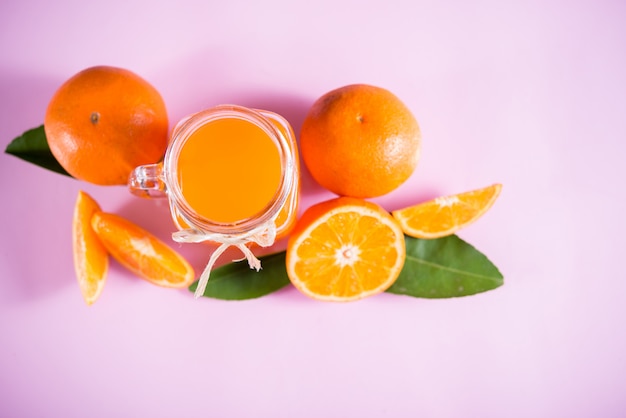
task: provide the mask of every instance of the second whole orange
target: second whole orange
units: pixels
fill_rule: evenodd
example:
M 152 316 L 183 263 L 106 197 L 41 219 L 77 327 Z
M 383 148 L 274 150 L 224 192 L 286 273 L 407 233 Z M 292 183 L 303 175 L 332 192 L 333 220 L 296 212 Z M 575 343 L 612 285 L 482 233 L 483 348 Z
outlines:
M 407 106 L 396 96 L 386 89 L 364 84 L 353 84 L 330 91 L 314 102 L 303 123 L 300 141 L 303 160 L 314 179 L 322 186 L 338 195 L 362 198 L 371 198 L 386 194 L 397 188 L 409 178 L 416 168 L 421 153 L 421 132 L 417 120 Z
M 129 175 L 136 166 L 157 162 L 163 157 L 168 141 L 168 117 L 164 102 L 159 92 L 145 80 L 134 73 L 125 69 L 107 66 L 97 66 L 83 70 L 69 79 L 59 88 L 50 101 L 45 114 L 44 128 L 51 152 L 65 170 L 75 178 L 99 185 L 122 185 L 127 183 Z

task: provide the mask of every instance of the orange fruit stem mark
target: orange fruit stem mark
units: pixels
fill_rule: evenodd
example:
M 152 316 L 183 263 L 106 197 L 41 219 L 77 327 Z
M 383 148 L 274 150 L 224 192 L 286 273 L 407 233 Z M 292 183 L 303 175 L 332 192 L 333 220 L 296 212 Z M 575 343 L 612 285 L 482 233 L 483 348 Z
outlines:
M 341 197 L 311 206 L 296 224 L 288 242 L 286 260 L 288 276 L 296 288 L 306 295 L 318 300 L 331 301 L 353 301 L 380 293 L 390 287 L 400 274 L 406 257 L 404 236 L 399 226 L 389 213 L 376 204 L 359 199 L 347 197 Z
M 193 268 L 182 256 L 162 241 L 141 227 L 122 217 L 111 213 L 97 212 L 92 217 L 91 224 L 99 239 L 110 254 L 122 265 L 138 276 L 154 284 L 165 287 L 176 288 L 188 287 L 194 280 L 195 276 Z
M 73 253 L 75 272 L 83 298 L 88 305 L 92 305 L 99 297 L 104 287 L 109 264 L 108 253 L 92 228 L 91 221 L 94 214 L 99 213 L 101 209 L 97 202 L 89 195 L 83 191 L 79 191 L 74 210 L 72 228 Z
M 501 191 L 502 185 L 497 183 L 487 187 L 458 194 L 439 197 L 430 201 L 392 212 L 393 217 L 397 219 L 405 234 L 413 237 L 430 239 L 443 237 L 454 233 L 460 229 L 474 222 L 493 206 Z

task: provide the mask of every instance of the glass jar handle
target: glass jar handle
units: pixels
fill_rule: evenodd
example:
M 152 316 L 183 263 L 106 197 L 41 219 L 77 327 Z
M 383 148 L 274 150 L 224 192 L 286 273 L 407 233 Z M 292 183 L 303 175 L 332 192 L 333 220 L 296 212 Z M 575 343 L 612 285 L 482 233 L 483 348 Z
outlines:
M 131 174 L 128 183 L 129 190 L 136 196 L 148 198 L 157 198 L 166 197 L 166 186 L 163 177 L 163 167 L 162 163 L 157 163 L 136 167 Z

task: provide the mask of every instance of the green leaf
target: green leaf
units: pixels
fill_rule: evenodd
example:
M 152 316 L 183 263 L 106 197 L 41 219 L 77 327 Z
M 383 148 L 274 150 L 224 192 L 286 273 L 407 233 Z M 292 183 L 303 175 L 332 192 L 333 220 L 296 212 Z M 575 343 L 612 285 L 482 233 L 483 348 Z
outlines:
M 405 237 L 407 255 L 405 265 L 399 277 L 386 292 L 424 298 L 446 298 L 464 296 L 480 293 L 497 288 L 503 284 L 503 277 L 495 265 L 488 260 L 486 256 L 455 235 L 442 238 L 430 240 Z
M 404 267 L 398 279 L 386 292 L 424 298 L 447 298 L 471 295 L 494 289 L 503 284 L 503 277 L 496 267 L 482 253 L 455 235 L 443 238 L 426 240 L 405 237 L 407 255 Z M 258 272 L 250 269 L 246 261 L 228 264 L 213 270 L 205 292 L 202 296 L 227 300 L 240 300 L 256 298 L 269 294 L 282 288 L 290 283 L 286 270 L 286 253 L 283 251 L 260 258 L 263 268 Z M 197 281 L 188 288 L 194 293 L 197 286 Z
M 257 298 L 269 294 L 282 288 L 290 283 L 286 269 L 286 253 L 284 251 L 259 258 L 263 267 L 258 271 L 251 269 L 246 261 L 231 263 L 212 270 L 205 292 L 203 296 L 212 298 L 228 300 L 240 300 Z M 190 291 L 195 292 L 198 283 L 197 281 L 189 287 Z
M 59 163 L 50 150 L 45 133 L 44 126 L 42 125 L 25 132 L 20 136 L 14 139 L 5 149 L 5 153 L 10 154 L 29 162 L 52 171 L 69 176 L 71 177 Z

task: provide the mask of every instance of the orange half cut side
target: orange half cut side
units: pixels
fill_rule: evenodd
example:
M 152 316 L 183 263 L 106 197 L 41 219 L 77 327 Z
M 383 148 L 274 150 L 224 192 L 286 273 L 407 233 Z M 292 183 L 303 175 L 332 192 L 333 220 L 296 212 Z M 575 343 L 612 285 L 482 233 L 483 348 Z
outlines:
M 325 301 L 353 301 L 380 293 L 390 287 L 400 274 L 406 257 L 404 236 L 397 222 L 385 211 L 376 204 L 359 199 L 346 197 L 341 197 L 311 206 L 297 223 L 288 242 L 286 259 L 288 276 L 296 288 L 309 297 Z

